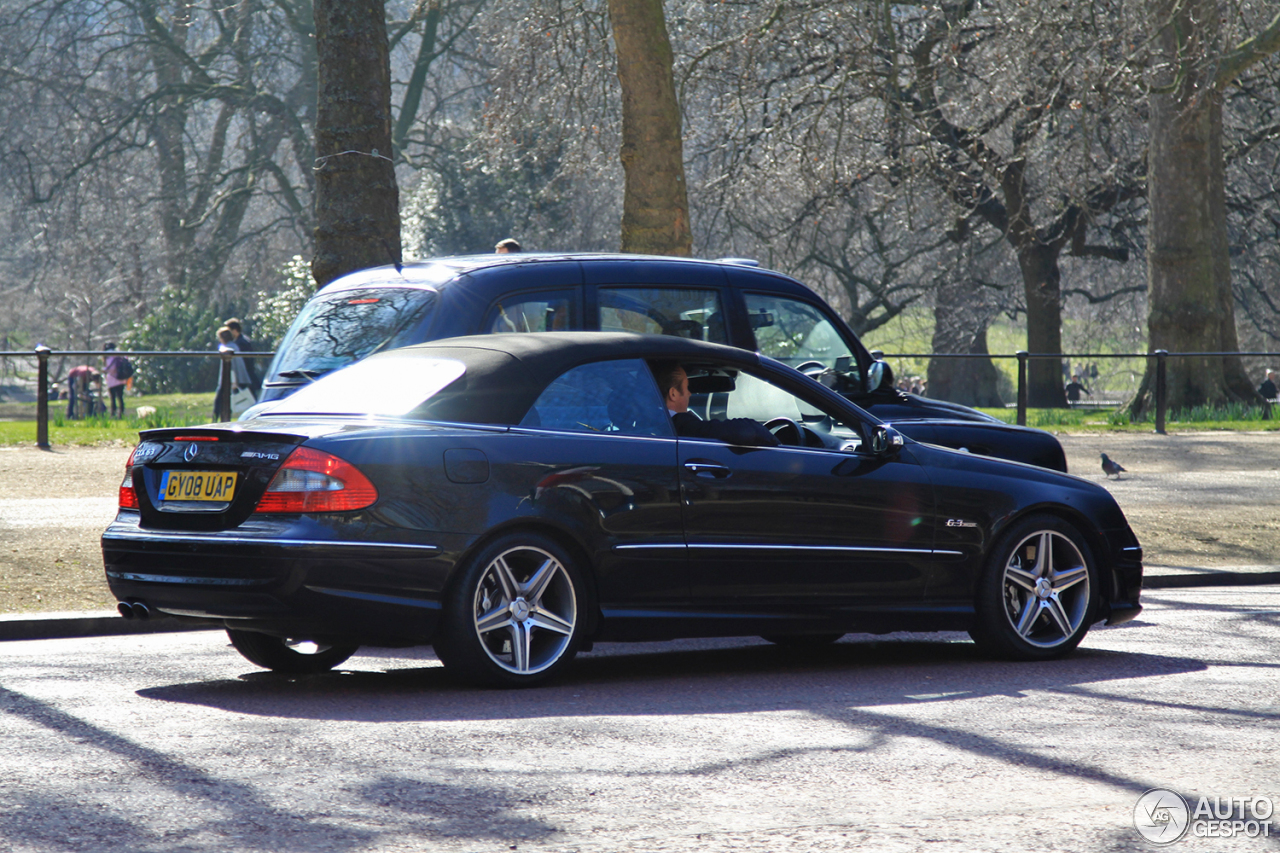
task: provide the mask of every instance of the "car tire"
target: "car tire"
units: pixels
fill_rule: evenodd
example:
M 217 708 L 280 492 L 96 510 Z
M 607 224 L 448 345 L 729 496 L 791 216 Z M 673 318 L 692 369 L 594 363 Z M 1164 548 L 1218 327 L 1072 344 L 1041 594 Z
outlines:
M 844 636 L 844 633 L 833 633 L 814 634 L 762 635 L 761 638 L 775 645 L 787 648 L 802 649 L 813 649 L 832 645 Z
M 298 641 L 250 631 L 226 629 L 231 643 L 241 655 L 254 664 L 278 672 L 292 674 L 310 674 L 327 672 L 350 658 L 358 649 L 358 645 L 328 645 L 305 641 Z
M 460 679 L 479 686 L 522 687 L 540 684 L 567 668 L 581 645 L 587 607 L 586 588 L 576 561 L 557 541 L 532 531 L 504 535 L 485 545 L 466 561 L 446 598 L 442 624 L 434 647 L 446 670 Z
M 1098 597 L 1098 571 L 1087 542 L 1073 525 L 1055 516 L 1034 515 L 1015 524 L 998 539 L 990 555 L 977 592 L 975 624 L 969 634 L 984 652 L 1000 658 L 1026 661 L 1055 659 L 1077 648 L 1096 616 Z

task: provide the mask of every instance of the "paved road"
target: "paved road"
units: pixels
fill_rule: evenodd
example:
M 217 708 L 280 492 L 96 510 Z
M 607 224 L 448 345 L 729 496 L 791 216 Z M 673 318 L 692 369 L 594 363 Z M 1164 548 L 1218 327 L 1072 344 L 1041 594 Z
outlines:
M 1132 827 L 1132 810 L 1144 790 L 1165 785 L 1188 796 L 1280 798 L 1280 736 L 1276 649 L 1280 647 L 1280 590 L 1264 587 L 1239 590 L 1167 590 L 1147 594 L 1148 609 L 1134 625 L 1095 631 L 1071 659 L 1032 666 L 983 662 L 960 637 L 849 637 L 823 654 L 798 655 L 750 640 L 604 646 L 580 659 L 567 680 L 548 688 L 514 692 L 467 690 L 450 684 L 430 653 L 359 654 L 342 673 L 293 680 L 253 670 L 215 633 L 4 643 L 0 672 L 0 846 L 7 851 L 506 851 L 800 851 L 1151 850 Z M 1277 839 L 1185 839 L 1172 850 L 1275 850 Z

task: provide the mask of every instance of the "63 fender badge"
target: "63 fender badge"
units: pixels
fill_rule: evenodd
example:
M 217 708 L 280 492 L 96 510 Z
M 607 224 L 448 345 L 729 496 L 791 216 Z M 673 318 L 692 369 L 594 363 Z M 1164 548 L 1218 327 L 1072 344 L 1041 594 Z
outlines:
M 978 526 L 976 522 L 968 521 L 961 519 L 948 519 L 946 522 L 946 526 L 950 528 L 975 528 Z

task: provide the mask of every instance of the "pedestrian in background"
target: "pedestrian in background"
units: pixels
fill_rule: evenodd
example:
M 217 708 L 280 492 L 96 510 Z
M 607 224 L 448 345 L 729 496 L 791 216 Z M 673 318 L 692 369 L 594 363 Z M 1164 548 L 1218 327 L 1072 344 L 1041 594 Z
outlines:
M 231 358 L 231 387 L 228 399 L 240 388 L 249 388 L 249 377 L 243 359 L 237 358 Z M 218 361 L 218 383 L 215 393 L 214 409 L 213 416 L 215 420 L 230 420 L 232 412 L 226 410 L 223 404 L 223 374 L 221 361 Z M 226 326 L 222 326 L 217 330 L 218 348 L 219 352 L 226 351 L 238 352 L 235 342 L 234 332 Z
M 91 383 L 96 379 L 100 379 L 100 371 L 88 365 L 80 365 L 69 369 L 67 376 L 68 398 L 67 419 L 77 419 L 77 402 L 81 402 L 81 408 L 92 414 L 92 396 Z
M 1081 399 L 1081 393 L 1091 396 L 1091 391 L 1083 384 L 1081 375 L 1077 374 L 1072 377 L 1072 381 L 1065 386 L 1066 397 L 1069 405 L 1079 403 Z
M 105 368 L 107 390 L 110 398 L 110 415 L 114 418 L 121 418 L 124 413 L 124 393 L 127 382 L 128 376 L 122 376 L 126 371 L 122 370 L 128 360 L 122 356 L 112 354 L 106 357 Z M 109 342 L 104 345 L 104 351 L 114 353 L 118 346 L 113 342 Z
M 1276 371 L 1272 369 L 1267 369 L 1264 380 L 1258 388 L 1258 393 L 1265 399 L 1269 401 L 1276 401 L 1278 394 L 1278 390 L 1275 381 L 1277 375 Z
M 518 253 L 522 251 L 521 243 L 512 238 L 506 238 L 497 243 L 495 247 L 495 253 L 503 254 L 508 253 Z
M 234 317 L 225 321 L 224 326 L 232 331 L 234 338 L 234 344 L 239 352 L 257 352 L 253 343 L 243 332 L 241 321 Z M 248 387 L 257 398 L 260 387 L 260 378 L 255 358 L 241 359 L 245 364 L 246 371 L 249 377 Z

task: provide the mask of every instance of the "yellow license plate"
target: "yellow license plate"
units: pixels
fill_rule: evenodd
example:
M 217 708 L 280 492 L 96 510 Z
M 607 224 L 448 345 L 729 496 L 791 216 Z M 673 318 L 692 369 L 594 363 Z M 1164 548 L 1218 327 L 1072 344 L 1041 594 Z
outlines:
M 161 484 L 161 499 L 165 501 L 195 501 L 230 502 L 234 495 L 236 476 L 235 472 L 191 471 L 169 471 L 164 473 Z

